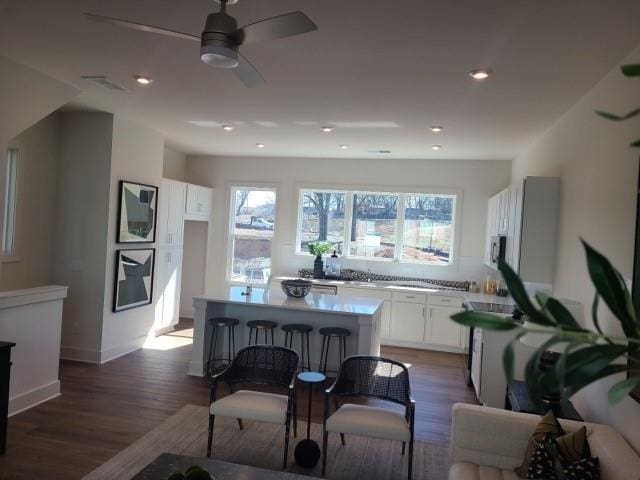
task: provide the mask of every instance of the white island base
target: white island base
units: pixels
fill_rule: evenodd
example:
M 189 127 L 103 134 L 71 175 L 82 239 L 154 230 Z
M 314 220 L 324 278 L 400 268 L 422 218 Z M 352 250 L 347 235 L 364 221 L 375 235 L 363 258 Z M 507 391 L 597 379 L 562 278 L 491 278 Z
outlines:
M 254 288 L 250 296 L 242 295 L 246 288 L 237 286 L 226 288 L 216 293 L 194 297 L 194 325 L 192 358 L 188 373 L 195 376 L 203 376 L 207 367 L 212 330 L 207 320 L 216 317 L 232 317 L 240 320 L 240 324 L 235 329 L 235 339 L 236 351 L 248 345 L 250 331 L 245 322 L 253 320 L 271 320 L 279 323 L 274 332 L 275 345 L 284 346 L 284 333 L 280 327 L 286 323 L 301 323 L 310 324 L 314 329 L 309 334 L 311 369 L 318 369 L 322 342 L 322 338 L 318 331 L 321 327 L 341 327 L 350 330 L 351 334 L 347 339 L 347 355 L 379 355 L 380 349 L 381 311 L 382 301 L 376 299 L 326 295 L 311 293 L 303 299 L 288 298 L 282 292 L 265 288 Z M 327 369 L 335 372 L 338 367 L 338 342 L 334 339 L 331 343 L 331 347 Z M 221 329 L 218 333 L 216 357 L 222 357 L 227 351 L 226 329 Z M 300 335 L 296 334 L 294 338 L 293 349 L 300 353 Z M 261 335 L 258 341 L 262 343 L 264 339 Z

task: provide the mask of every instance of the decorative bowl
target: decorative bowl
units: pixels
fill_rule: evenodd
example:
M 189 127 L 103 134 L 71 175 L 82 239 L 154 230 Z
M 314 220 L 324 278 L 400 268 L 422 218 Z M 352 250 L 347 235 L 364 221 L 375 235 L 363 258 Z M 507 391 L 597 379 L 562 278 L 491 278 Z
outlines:
M 295 298 L 304 298 L 310 291 L 313 284 L 312 282 L 307 280 L 301 279 L 292 279 L 290 280 L 285 280 L 281 281 L 281 287 L 283 291 L 288 297 Z

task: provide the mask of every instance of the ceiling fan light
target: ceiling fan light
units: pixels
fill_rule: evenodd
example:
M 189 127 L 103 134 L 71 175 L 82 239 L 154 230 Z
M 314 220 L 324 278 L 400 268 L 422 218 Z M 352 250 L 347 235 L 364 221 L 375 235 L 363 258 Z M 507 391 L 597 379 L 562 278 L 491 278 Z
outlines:
M 205 63 L 212 66 L 228 69 L 233 69 L 239 65 L 238 56 L 237 52 L 232 49 L 218 45 L 202 45 L 201 50 L 201 60 Z

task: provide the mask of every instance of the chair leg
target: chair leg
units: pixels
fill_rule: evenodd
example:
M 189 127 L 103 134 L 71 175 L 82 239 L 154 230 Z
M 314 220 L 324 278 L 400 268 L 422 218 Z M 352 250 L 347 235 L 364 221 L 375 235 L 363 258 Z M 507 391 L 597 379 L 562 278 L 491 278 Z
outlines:
M 264 329 L 264 343 L 265 345 L 268 344 L 268 340 L 267 335 L 268 337 L 268 333 L 267 329 Z
M 412 480 L 413 460 L 414 441 L 413 436 L 410 440 L 409 444 L 409 448 L 408 469 L 408 480 Z
M 326 473 L 326 465 L 327 453 L 328 437 L 328 433 L 325 429 L 323 432 L 323 437 L 322 458 L 322 475 L 324 476 Z
M 297 438 L 297 425 L 298 421 L 297 416 L 297 398 L 294 398 L 293 403 L 293 426 L 294 438 Z
M 244 428 L 242 420 L 243 419 L 237 418 L 237 422 L 240 430 L 243 430 Z
M 406 442 L 402 442 L 402 450 L 401 454 L 404 455 L 405 455 L 405 452 Z
M 212 437 L 213 433 L 214 423 L 215 416 L 211 415 L 209 415 L 209 423 L 208 436 L 207 453 L 207 457 L 211 457 L 212 441 Z
M 300 337 L 301 357 L 301 371 L 305 371 L 305 363 L 304 359 L 305 355 L 304 333 L 300 333 Z
M 272 346 L 275 345 L 274 338 L 274 330 L 276 329 L 272 328 L 270 329 L 271 337 L 271 344 Z
M 288 449 L 289 445 L 290 427 L 290 422 L 286 422 L 285 431 L 285 435 L 284 454 L 283 465 L 283 469 L 286 469 L 288 461 Z
M 330 350 L 331 338 L 332 337 L 327 337 L 326 349 L 324 359 L 324 361 L 323 371 L 326 375 L 327 369 L 327 364 Z
M 344 447 L 345 444 L 346 446 L 345 437 L 344 433 L 340 433 L 341 443 Z
M 229 361 L 230 365 L 235 357 L 235 350 L 236 352 L 235 343 L 235 326 L 232 326 L 231 328 L 232 344 L 232 349 L 230 355 L 230 363 Z
M 306 338 L 306 343 L 307 361 L 307 365 L 308 371 L 311 371 L 310 360 L 310 347 L 309 332 L 306 332 L 305 336 Z
M 213 330 L 211 334 L 209 353 L 208 371 L 211 376 L 214 372 L 215 366 L 215 357 L 217 334 L 216 336 L 217 331 L 217 327 L 214 325 L 212 325 Z
M 326 375 L 326 371 L 322 369 L 323 363 L 324 355 L 326 339 L 327 337 L 323 335 L 322 340 L 321 354 L 319 363 L 318 367 L 318 371 Z

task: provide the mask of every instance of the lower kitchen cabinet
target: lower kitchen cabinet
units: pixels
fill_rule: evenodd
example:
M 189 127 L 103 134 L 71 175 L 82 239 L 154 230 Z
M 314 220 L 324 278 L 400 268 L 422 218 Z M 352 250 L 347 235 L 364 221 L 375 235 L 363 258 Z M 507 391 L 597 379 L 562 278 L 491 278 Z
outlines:
M 462 348 L 464 346 L 463 341 L 463 327 L 451 320 L 450 316 L 462 310 L 460 309 L 442 306 L 428 305 L 428 316 L 429 320 L 428 324 L 429 330 L 425 338 L 425 342 L 439 345 Z
M 393 301 L 391 309 L 390 336 L 390 340 L 396 340 L 419 343 L 423 343 L 425 339 L 425 305 L 420 303 L 397 301 Z

